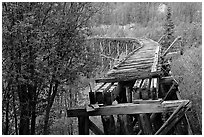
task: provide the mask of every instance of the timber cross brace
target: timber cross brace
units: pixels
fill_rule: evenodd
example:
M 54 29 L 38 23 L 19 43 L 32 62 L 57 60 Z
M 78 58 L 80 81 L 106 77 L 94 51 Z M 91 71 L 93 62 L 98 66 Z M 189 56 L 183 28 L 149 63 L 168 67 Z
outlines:
M 182 100 L 179 93 L 178 82 L 170 74 L 170 70 L 166 67 L 169 63 L 165 63 L 164 59 L 172 46 L 181 39 L 180 37 L 176 38 L 174 42 L 161 54 L 161 47 L 159 43 L 147 38 L 109 38 L 93 37 L 88 40 L 93 40 L 98 42 L 100 46 L 101 54 L 104 53 L 102 57 L 102 62 L 104 58 L 109 59 L 109 71 L 102 77 L 95 80 L 97 84 L 94 90 L 89 93 L 90 103 L 86 108 L 82 108 L 67 110 L 68 117 L 78 117 L 79 134 L 88 135 L 90 130 L 95 134 L 100 135 L 107 134 L 105 135 L 127 134 L 149 135 L 174 134 L 192 134 L 188 119 L 186 113 L 191 106 L 191 102 L 188 100 Z M 100 116 L 103 124 L 103 131 L 94 124 L 89 118 L 91 116 Z M 111 64 L 111 59 L 119 56 L 124 50 L 126 55 L 115 64 Z M 118 49 L 116 48 L 111 51 L 111 45 L 112 47 L 114 42 L 117 47 L 121 46 L 120 42 L 125 43 L 123 50 Z M 105 54 L 104 49 L 107 45 L 109 54 Z M 118 53 L 113 56 L 110 55 L 113 53 Z M 105 65 L 104 61 L 102 65 Z

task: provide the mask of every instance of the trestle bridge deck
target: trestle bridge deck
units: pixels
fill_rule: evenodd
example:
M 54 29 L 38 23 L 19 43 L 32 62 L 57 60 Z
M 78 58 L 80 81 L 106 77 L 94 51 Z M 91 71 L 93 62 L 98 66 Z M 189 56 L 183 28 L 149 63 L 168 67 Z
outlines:
M 80 108 L 68 110 L 67 109 L 68 117 L 78 117 L 79 127 L 79 134 L 89 134 L 89 130 L 96 134 L 139 134 L 153 134 L 157 135 L 162 134 L 192 134 L 186 112 L 191 106 L 191 102 L 188 100 L 182 100 L 179 92 L 178 83 L 171 74 L 169 67 L 169 60 L 165 60 L 165 57 L 173 45 L 180 42 L 181 38 L 179 37 L 164 51 L 161 50 L 161 46 L 158 42 L 145 38 L 140 38 L 136 39 L 132 38 L 92 38 L 97 40 L 120 41 L 126 41 L 125 52 L 125 56 L 114 65 L 110 60 L 109 71 L 104 76 L 96 79 L 95 81 L 97 84 L 94 89 L 94 90 L 89 93 L 90 103 L 86 108 Z M 96 126 L 89 118 L 89 116 L 100 116 L 104 127 L 103 131 Z M 111 53 L 110 46 L 106 42 L 105 46 L 109 46 L 109 53 Z M 106 57 L 111 59 L 114 57 L 108 57 L 104 54 L 102 60 Z M 117 121 L 113 118 L 117 116 Z M 117 50 L 118 56 L 120 51 Z M 129 46 L 127 43 L 132 43 Z

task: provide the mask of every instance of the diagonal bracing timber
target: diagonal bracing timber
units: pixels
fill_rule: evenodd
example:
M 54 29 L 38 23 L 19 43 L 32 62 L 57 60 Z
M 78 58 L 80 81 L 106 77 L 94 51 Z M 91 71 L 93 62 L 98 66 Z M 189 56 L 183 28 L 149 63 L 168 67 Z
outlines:
M 185 104 L 183 101 L 172 114 L 167 120 L 155 134 L 156 135 L 162 135 L 167 134 L 170 129 L 182 118 L 187 110 L 191 107 L 191 103 L 189 102 Z

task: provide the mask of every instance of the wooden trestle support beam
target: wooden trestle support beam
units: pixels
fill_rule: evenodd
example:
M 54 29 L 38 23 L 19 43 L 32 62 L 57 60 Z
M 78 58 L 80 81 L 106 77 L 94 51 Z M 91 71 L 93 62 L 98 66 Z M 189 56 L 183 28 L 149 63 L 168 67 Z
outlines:
M 186 111 L 191 107 L 191 102 L 188 100 L 183 100 L 165 101 L 161 102 L 161 100 L 147 101 L 149 100 L 134 100 L 135 103 L 125 103 L 121 104 L 113 105 L 99 107 L 93 108 L 95 107 L 90 105 L 91 109 L 84 108 L 80 109 L 75 109 L 69 110 L 67 111 L 68 115 L 68 117 L 78 117 L 79 123 L 79 134 L 89 134 L 89 129 L 93 131 L 96 134 L 104 134 L 93 122 L 89 120 L 89 116 L 99 116 L 104 115 L 102 116 L 120 115 L 131 114 L 135 115 L 139 114 L 140 116 L 140 120 L 142 121 L 143 125 L 142 130 L 144 130 L 143 132 L 155 134 L 165 134 L 184 116 Z M 147 124 L 154 120 L 155 116 L 151 115 L 151 116 L 148 121 L 146 115 L 158 113 L 165 113 L 169 112 L 173 112 L 172 114 L 159 130 L 154 133 L 153 131 L 152 133 L 152 129 L 145 129 L 148 128 L 143 126 L 149 125 L 147 126 L 151 127 L 152 126 Z
M 140 55 L 144 55 L 143 47 L 138 48 L 132 52 L 117 65 L 112 68 L 116 69 L 111 72 L 109 77 L 96 79 L 96 83 L 98 83 L 94 91 L 89 93 L 90 103 L 86 108 L 80 108 L 67 110 L 68 117 L 78 117 L 79 127 L 79 135 L 85 135 L 89 134 L 89 130 L 98 135 L 119 134 L 139 134 L 137 135 L 146 134 L 151 135 L 174 134 L 192 134 L 188 119 L 186 113 L 191 107 L 191 101 L 187 100 L 182 100 L 179 93 L 178 82 L 171 76 L 164 76 L 164 72 L 159 67 L 163 65 L 160 61 L 160 46 L 156 46 L 154 53 L 150 59 L 154 60 L 146 60 L 146 62 L 151 63 L 150 71 L 140 72 L 135 73 L 131 67 L 125 68 L 129 73 L 123 74 L 124 70 L 119 68 L 124 68 L 124 61 L 129 62 L 129 58 L 132 56 L 138 57 L 133 53 L 140 49 Z M 100 116 L 104 127 L 103 131 L 94 124 L 89 118 L 91 116 Z M 144 45 L 149 43 L 157 45 L 157 43 L 151 40 L 142 40 Z M 138 67 L 139 62 L 132 62 L 137 65 L 134 67 Z M 151 50 L 146 48 L 151 55 Z M 118 102 L 115 104 L 112 102 Z

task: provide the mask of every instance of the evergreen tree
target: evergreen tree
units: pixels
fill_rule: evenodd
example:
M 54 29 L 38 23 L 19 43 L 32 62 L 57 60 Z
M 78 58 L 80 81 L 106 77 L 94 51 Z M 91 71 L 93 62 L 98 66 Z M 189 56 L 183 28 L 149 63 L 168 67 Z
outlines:
M 172 20 L 172 14 L 171 7 L 168 7 L 167 9 L 166 20 L 164 26 L 164 31 L 165 29 L 164 33 L 165 37 L 164 40 L 163 45 L 165 48 L 169 48 L 167 47 L 171 45 L 170 44 L 173 42 L 174 38 L 174 34 L 173 36 L 174 32 L 174 24 Z

